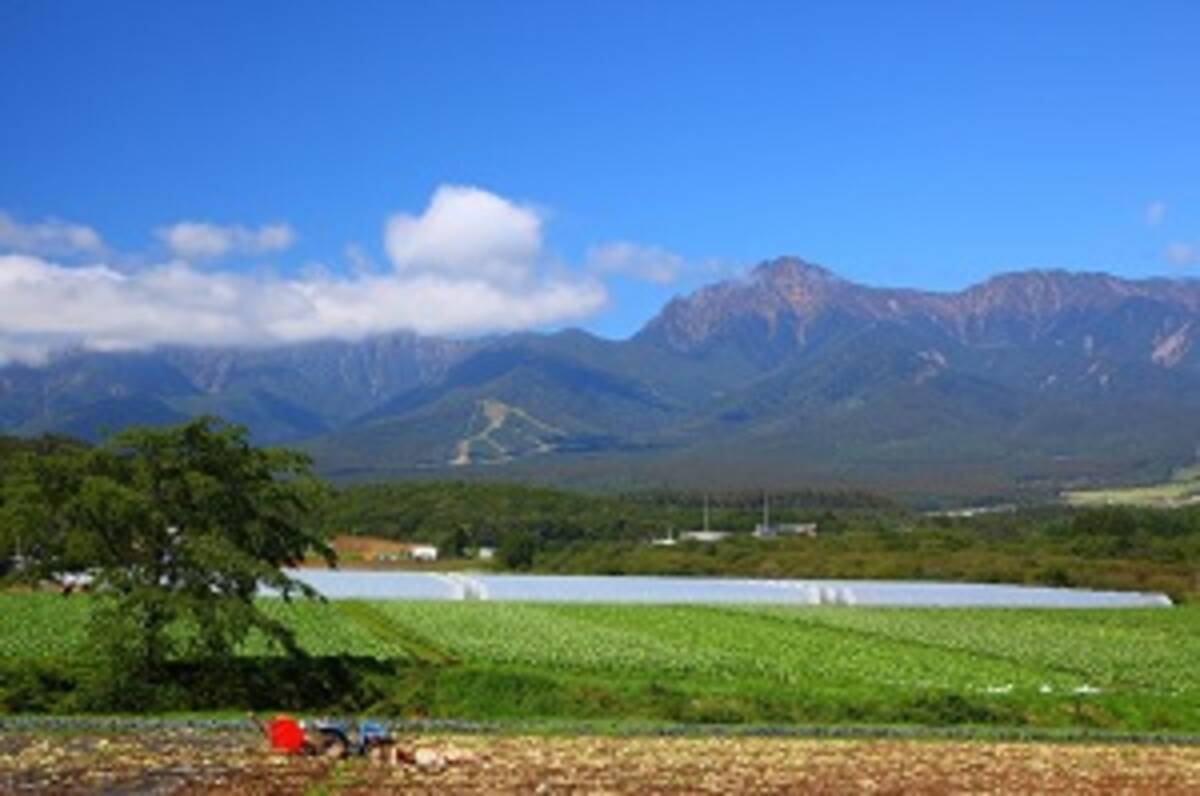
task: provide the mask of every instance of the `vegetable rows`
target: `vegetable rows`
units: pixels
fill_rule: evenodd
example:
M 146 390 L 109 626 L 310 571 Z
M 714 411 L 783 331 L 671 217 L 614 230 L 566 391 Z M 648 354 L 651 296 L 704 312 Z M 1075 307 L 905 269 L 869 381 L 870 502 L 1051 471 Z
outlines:
M 319 603 L 263 600 L 266 615 L 292 627 L 302 648 L 314 655 L 351 655 L 390 659 L 410 659 L 409 649 L 431 651 L 435 660 L 660 677 L 689 676 L 810 689 L 849 688 L 947 688 L 1004 693 L 1005 689 L 1065 693 L 1081 688 L 1159 693 L 1167 696 L 1200 691 L 1200 633 L 1200 609 L 1084 611 L 966 609 L 872 609 L 423 602 Z M 87 597 L 0 593 L 0 659 L 66 657 L 84 650 L 89 607 Z M 257 635 L 241 649 L 247 655 L 280 654 Z

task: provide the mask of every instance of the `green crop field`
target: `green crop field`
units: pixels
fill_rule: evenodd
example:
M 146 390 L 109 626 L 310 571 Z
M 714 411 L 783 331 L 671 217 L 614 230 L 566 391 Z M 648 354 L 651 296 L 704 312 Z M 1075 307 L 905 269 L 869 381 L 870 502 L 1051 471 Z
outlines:
M 1177 470 L 1167 482 L 1142 486 L 1120 487 L 1067 491 L 1061 495 L 1070 506 L 1089 507 L 1111 505 L 1126 505 L 1169 508 L 1174 506 L 1187 505 L 1200 501 L 1200 467 L 1193 466 Z
M 346 656 L 390 666 L 375 707 L 393 713 L 462 718 L 567 718 L 711 721 L 949 723 L 1100 727 L 1125 730 L 1200 730 L 1200 608 L 1130 610 L 896 609 L 801 607 L 530 604 L 476 602 L 372 602 L 290 603 L 265 599 L 264 610 L 295 628 L 300 645 L 317 658 Z M 0 593 L 0 661 L 9 671 L 24 662 L 78 659 L 86 652 L 88 597 Z M 243 658 L 280 655 L 259 638 L 244 645 Z

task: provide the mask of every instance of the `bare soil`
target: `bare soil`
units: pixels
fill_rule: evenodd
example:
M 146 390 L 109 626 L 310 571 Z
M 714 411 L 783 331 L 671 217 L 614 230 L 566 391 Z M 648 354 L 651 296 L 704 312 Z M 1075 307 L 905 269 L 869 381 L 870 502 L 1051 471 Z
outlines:
M 127 794 L 461 793 L 466 794 L 784 794 L 799 793 L 934 794 L 967 793 L 1200 794 L 1200 751 L 1199 747 L 1024 743 L 718 738 L 548 737 L 529 736 L 424 736 L 402 739 L 404 749 L 425 751 L 433 766 L 381 766 L 359 758 L 344 761 L 271 755 L 251 733 L 162 730 L 147 735 L 0 734 L 0 793 Z

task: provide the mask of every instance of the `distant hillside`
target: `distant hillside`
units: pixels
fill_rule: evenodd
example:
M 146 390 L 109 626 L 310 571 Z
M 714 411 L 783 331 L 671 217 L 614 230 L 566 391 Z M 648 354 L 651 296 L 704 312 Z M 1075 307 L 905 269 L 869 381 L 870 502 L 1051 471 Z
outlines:
M 479 344 L 396 334 L 353 343 L 331 341 L 266 349 L 169 347 L 147 352 L 103 353 L 66 351 L 41 368 L 13 364 L 0 369 L 0 429 L 26 435 L 51 430 L 96 439 L 131 424 L 165 424 L 201 414 L 214 414 L 250 427 L 259 442 L 294 442 L 337 428 L 409 389 L 438 380 L 448 367 Z
M 1193 460 L 1200 437 L 1200 283 L 1188 280 L 1126 280 L 1107 275 L 1043 271 L 1008 274 L 956 293 L 871 288 L 794 258 L 766 262 L 745 277 L 708 286 L 671 302 L 630 341 L 605 341 L 579 331 L 454 341 L 403 335 L 260 350 L 166 349 L 139 354 L 66 353 L 40 368 L 11 365 L 0 370 L 0 426 L 11 433 L 63 431 L 92 438 L 135 422 L 164 423 L 207 411 L 250 426 L 259 442 L 301 443 L 314 453 L 320 470 L 338 478 L 418 477 L 501 478 L 619 487 L 772 487 L 861 485 L 912 495 L 1049 494 L 1062 487 L 1131 479 L 1156 479 Z

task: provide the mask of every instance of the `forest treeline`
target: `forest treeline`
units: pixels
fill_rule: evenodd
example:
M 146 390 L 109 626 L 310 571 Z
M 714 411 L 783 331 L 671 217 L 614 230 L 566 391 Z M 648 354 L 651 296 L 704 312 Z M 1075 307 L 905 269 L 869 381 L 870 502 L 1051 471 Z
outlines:
M 960 517 L 922 513 L 871 493 L 804 490 L 769 495 L 771 522 L 816 522 L 818 537 L 756 539 L 749 533 L 762 518 L 763 493 L 718 493 L 658 492 L 600 495 L 513 484 L 435 482 L 362 485 L 342 489 L 329 503 L 321 520 L 329 533 L 353 533 L 433 542 L 448 556 L 482 545 L 499 547 L 501 567 L 567 573 L 712 575 L 962 580 L 1163 591 L 1182 601 L 1200 595 L 1200 507 L 1157 509 L 1118 506 L 1084 509 L 1050 505 Z M 707 501 L 710 528 L 736 532 L 725 541 L 657 546 L 647 543 L 672 531 L 700 528 Z
M 509 483 L 453 482 L 393 482 L 351 486 L 340 490 L 327 505 L 320 522 L 329 534 L 348 533 L 438 543 L 452 550 L 461 546 L 498 545 L 510 534 L 520 531 L 535 534 L 541 542 L 554 543 L 585 540 L 646 540 L 682 530 L 702 528 L 707 502 L 710 528 L 750 532 L 762 518 L 764 493 L 736 491 L 701 493 L 654 491 L 623 494 L 599 494 Z M 902 507 L 885 498 L 859 491 L 799 490 L 768 495 L 771 522 L 814 522 L 831 512 L 897 512 Z
M 1053 504 L 959 517 L 921 513 L 885 497 L 857 490 L 795 490 L 768 494 L 772 523 L 812 522 L 818 525 L 818 538 L 755 539 L 749 533 L 762 519 L 764 493 L 744 491 L 706 493 L 656 490 L 619 494 L 597 494 L 512 483 L 436 482 L 363 483 L 335 490 L 310 520 L 323 535 L 354 534 L 437 544 L 444 558 L 464 556 L 480 546 L 498 547 L 496 566 L 522 570 L 569 573 L 729 575 L 763 577 L 924 578 L 1164 591 L 1179 600 L 1200 597 L 1200 507 L 1157 509 L 1118 506 L 1082 509 Z M 732 538 L 715 544 L 683 543 L 668 547 L 649 545 L 650 540 L 703 526 L 706 503 L 709 528 L 736 532 Z M 28 440 L 0 439 L 0 474 L 6 457 L 17 451 L 51 451 L 77 444 L 60 436 Z

